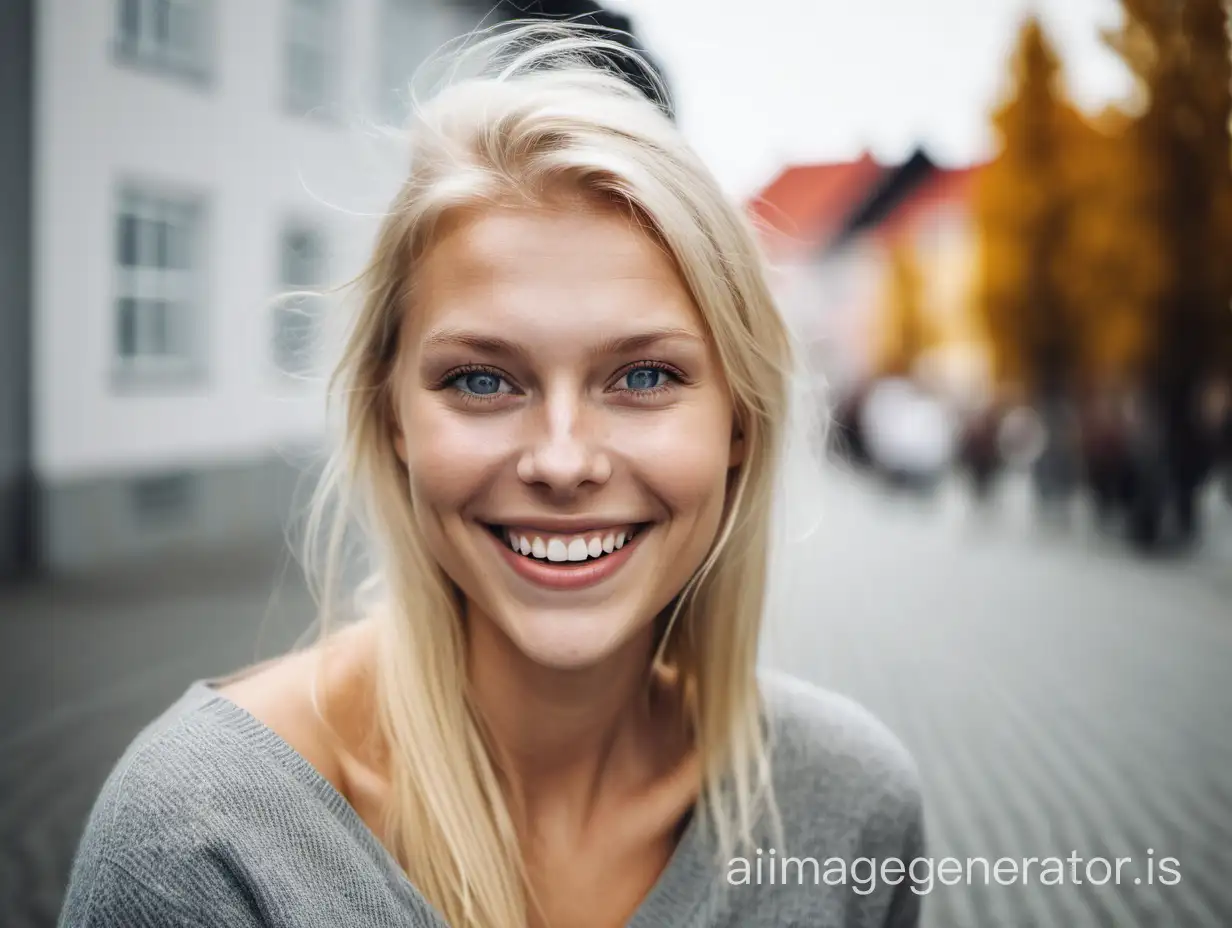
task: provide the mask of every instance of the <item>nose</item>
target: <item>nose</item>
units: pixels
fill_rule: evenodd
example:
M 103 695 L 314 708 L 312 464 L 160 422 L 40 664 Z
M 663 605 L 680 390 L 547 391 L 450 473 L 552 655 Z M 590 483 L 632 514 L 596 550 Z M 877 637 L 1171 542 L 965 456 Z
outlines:
M 563 392 L 546 399 L 528 420 L 528 433 L 525 446 L 518 460 L 517 474 L 524 483 L 542 487 L 559 496 L 571 496 L 589 485 L 598 486 L 607 482 L 612 472 L 611 459 L 602 446 L 597 410 L 589 410 L 585 402 Z

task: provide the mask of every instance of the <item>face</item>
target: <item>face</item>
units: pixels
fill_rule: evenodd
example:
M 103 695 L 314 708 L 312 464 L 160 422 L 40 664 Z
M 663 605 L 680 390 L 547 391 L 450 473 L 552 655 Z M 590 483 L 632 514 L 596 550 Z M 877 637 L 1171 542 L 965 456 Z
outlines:
M 649 630 L 655 617 L 682 588 L 706 555 L 720 526 L 729 472 L 741 459 L 728 391 L 701 319 L 672 262 L 654 241 L 619 213 L 574 210 L 491 210 L 452 227 L 423 260 L 415 303 L 404 325 L 398 396 L 399 452 L 407 467 L 429 548 L 468 600 L 468 621 L 489 623 L 537 664 L 570 669 L 598 663 Z

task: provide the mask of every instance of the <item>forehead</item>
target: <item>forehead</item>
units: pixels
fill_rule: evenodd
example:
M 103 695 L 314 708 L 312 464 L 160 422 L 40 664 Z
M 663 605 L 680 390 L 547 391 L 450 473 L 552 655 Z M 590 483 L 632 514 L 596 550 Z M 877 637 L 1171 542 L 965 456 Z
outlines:
M 423 258 L 416 277 L 414 327 L 422 335 L 437 327 L 479 326 L 543 343 L 566 336 L 601 335 L 647 326 L 680 328 L 705 336 L 701 317 L 669 254 L 631 218 L 613 210 L 495 208 L 455 221 Z

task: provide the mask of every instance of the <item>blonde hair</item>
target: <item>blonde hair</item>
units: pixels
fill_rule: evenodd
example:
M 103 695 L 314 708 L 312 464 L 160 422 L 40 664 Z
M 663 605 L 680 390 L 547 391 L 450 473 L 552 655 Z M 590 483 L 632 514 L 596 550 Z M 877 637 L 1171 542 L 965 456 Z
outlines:
M 599 29 L 538 23 L 486 35 L 457 58 L 486 62 L 479 75 L 455 80 L 415 112 L 409 130 L 411 168 L 377 234 L 372 257 L 357 280 L 362 300 L 330 386 L 340 405 L 342 441 L 325 469 L 310 512 L 306 561 L 324 560 L 320 596 L 325 627 L 354 519 L 373 557 L 370 606 L 381 639 L 376 677 L 378 726 L 388 752 L 391 782 L 383 837 L 417 888 L 455 928 L 522 928 L 530 901 L 515 830 L 482 722 L 468 697 L 463 626 L 459 594 L 425 546 L 406 469 L 397 455 L 393 389 L 402 319 L 412 308 L 415 269 L 443 220 L 458 212 L 511 202 L 536 203 L 559 192 L 581 192 L 631 211 L 674 259 L 716 346 L 747 450 L 731 485 L 724 520 L 709 554 L 671 606 L 659 655 L 689 688 L 691 720 L 704 774 L 699 809 L 724 850 L 747 842 L 774 811 L 768 755 L 755 667 L 766 591 L 773 487 L 787 415 L 792 350 L 789 335 L 773 303 L 752 230 L 662 111 L 606 65 L 614 55 L 634 55 Z

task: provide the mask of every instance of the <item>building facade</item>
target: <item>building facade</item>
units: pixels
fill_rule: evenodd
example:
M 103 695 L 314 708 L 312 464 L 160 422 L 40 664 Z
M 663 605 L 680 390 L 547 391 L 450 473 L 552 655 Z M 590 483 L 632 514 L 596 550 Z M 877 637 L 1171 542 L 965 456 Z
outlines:
M 336 341 L 337 304 L 321 298 L 274 299 L 285 290 L 338 283 L 357 271 L 402 167 L 395 145 L 378 147 L 372 127 L 397 123 L 405 112 L 407 81 L 429 52 L 478 23 L 475 6 L 436 0 L 33 0 L 4 4 L 0 144 L 0 252 L 0 573 L 34 563 L 53 570 L 85 568 L 148 552 L 217 544 L 278 531 L 324 433 L 322 370 Z
M 978 232 L 971 210 L 972 186 L 981 166 L 944 169 L 920 150 L 901 164 L 882 164 L 866 154 L 852 161 L 788 166 L 749 202 L 749 212 L 762 233 L 763 246 L 775 270 L 776 298 L 810 355 L 809 361 L 831 389 L 839 394 L 876 375 L 878 346 L 888 297 L 891 249 L 896 242 L 908 241 L 922 269 L 923 309 L 938 336 L 918 374 L 959 403 L 977 396 L 987 389 L 987 350 L 973 311 Z

